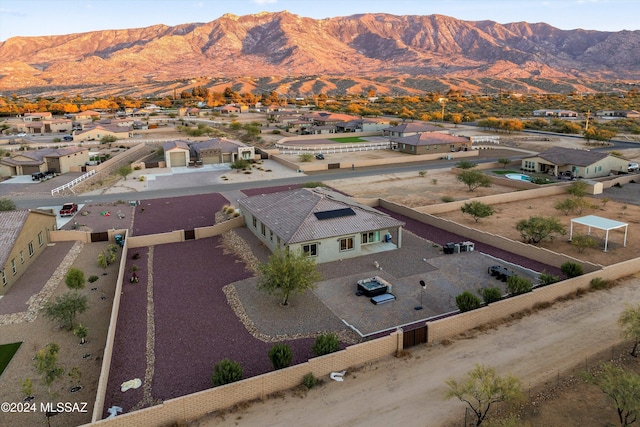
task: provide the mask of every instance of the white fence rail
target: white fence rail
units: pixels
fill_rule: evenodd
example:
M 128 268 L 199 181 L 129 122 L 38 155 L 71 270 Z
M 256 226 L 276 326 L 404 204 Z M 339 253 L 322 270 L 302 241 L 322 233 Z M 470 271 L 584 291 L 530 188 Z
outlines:
M 339 145 L 335 146 L 329 145 L 321 145 L 313 146 L 309 145 L 295 146 L 284 144 L 276 144 L 276 146 L 280 151 L 281 154 L 292 154 L 297 155 L 305 153 L 321 153 L 325 154 L 363 151 L 382 150 L 390 148 L 390 143 L 386 140 L 385 142 L 369 143 L 363 143 L 344 145 Z
M 66 189 L 70 189 L 81 182 L 88 178 L 96 173 L 95 170 L 92 170 L 88 172 L 68 183 L 51 190 L 51 195 L 54 196 L 62 191 Z

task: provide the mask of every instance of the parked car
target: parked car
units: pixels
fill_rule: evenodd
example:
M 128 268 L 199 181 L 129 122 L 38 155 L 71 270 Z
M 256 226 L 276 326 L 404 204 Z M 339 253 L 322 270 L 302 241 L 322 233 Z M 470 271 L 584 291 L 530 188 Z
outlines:
M 78 210 L 78 205 L 74 203 L 65 203 L 60 210 L 59 213 L 61 217 L 69 216 L 73 216 Z
M 321 153 L 317 153 L 316 155 L 315 153 L 315 158 L 319 160 L 324 160 L 325 158 L 323 154 Z
M 630 162 L 628 165 L 628 172 L 638 172 L 640 168 L 639 167 L 638 163 L 634 162 Z
M 40 181 L 44 179 L 45 178 L 45 174 L 41 172 L 31 173 L 32 179 L 32 181 Z
M 25 133 L 19 133 L 14 136 L 18 137 L 25 137 L 28 135 Z
M 73 136 L 67 135 L 66 134 L 63 138 L 64 141 L 73 141 Z

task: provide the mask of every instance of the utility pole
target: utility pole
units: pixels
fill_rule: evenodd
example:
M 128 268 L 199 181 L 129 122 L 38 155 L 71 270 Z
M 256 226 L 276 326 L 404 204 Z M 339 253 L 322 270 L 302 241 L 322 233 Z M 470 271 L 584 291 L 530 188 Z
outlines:
M 590 111 L 589 109 L 586 115 L 586 119 L 585 130 L 586 131 L 588 130 L 590 115 Z

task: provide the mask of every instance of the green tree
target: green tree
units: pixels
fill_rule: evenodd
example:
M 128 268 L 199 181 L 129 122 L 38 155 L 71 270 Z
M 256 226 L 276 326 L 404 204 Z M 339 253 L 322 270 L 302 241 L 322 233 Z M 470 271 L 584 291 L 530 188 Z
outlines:
M 531 291 L 533 287 L 531 281 L 523 277 L 518 276 L 514 275 L 507 278 L 507 291 L 512 295 L 516 295 L 526 293 Z
M 33 359 L 34 361 L 34 366 L 42 377 L 43 383 L 47 386 L 49 393 L 51 392 L 50 387 L 55 380 L 61 377 L 64 372 L 63 368 L 57 365 L 59 348 L 58 344 L 52 343 L 48 343 L 45 348 L 37 351 Z
M 231 168 L 236 170 L 238 171 L 246 168 L 250 165 L 249 161 L 241 158 L 239 158 L 230 164 Z
M 299 161 L 302 162 L 310 162 L 312 161 L 314 157 L 312 153 L 301 153 L 299 156 Z
M 339 342 L 338 338 L 335 334 L 331 333 L 323 334 L 316 337 L 316 339 L 312 347 L 312 353 L 317 357 L 335 352 L 339 350 Z
M 572 237 L 571 244 L 577 248 L 579 253 L 583 253 L 587 248 L 593 248 L 597 246 L 597 240 L 593 237 L 589 235 L 579 234 Z
M 316 268 L 316 264 L 314 259 L 305 255 L 302 251 L 293 251 L 277 248 L 269 258 L 268 262 L 259 265 L 258 288 L 270 294 L 279 294 L 282 298 L 282 305 L 287 305 L 290 294 L 295 293 L 302 293 L 314 287 L 314 283 L 322 278 Z
M 290 366 L 293 357 L 291 349 L 288 345 L 284 344 L 274 344 L 268 352 L 268 356 L 275 370 L 283 369 Z
M 576 206 L 576 203 L 575 198 L 567 198 L 557 202 L 554 206 L 555 209 L 560 211 L 565 215 L 567 215 L 575 210 Z
M 475 295 L 468 291 L 464 291 L 464 292 L 456 296 L 456 304 L 459 310 L 462 312 L 473 310 L 481 306 L 481 302 L 479 298 Z
M 456 177 L 457 181 L 461 182 L 468 186 L 469 190 L 471 192 L 480 187 L 491 187 L 491 181 L 489 177 L 481 172 L 474 170 L 464 170 Z
M 564 275 L 569 278 L 577 277 L 583 274 L 583 270 L 582 265 L 572 262 L 566 262 L 561 265 L 561 270 Z
M 502 165 L 503 169 L 504 168 L 511 163 L 511 160 L 503 157 L 498 159 L 497 162 Z
M 83 271 L 73 267 L 70 268 L 65 277 L 65 283 L 69 289 L 76 290 L 83 289 L 85 286 L 85 277 Z
M 473 201 L 464 204 L 461 208 L 461 212 L 471 215 L 474 219 L 476 223 L 479 219 L 488 217 L 494 214 L 495 210 L 490 206 L 478 201 Z
M 466 170 L 471 169 L 477 167 L 477 163 L 470 161 L 466 160 L 462 160 L 458 162 L 457 162 L 454 166 L 460 169 Z
M 454 397 L 467 404 L 474 414 L 476 418 L 476 426 L 480 426 L 485 419 L 492 405 L 496 403 L 515 400 L 521 396 L 521 387 L 520 382 L 516 377 L 509 375 L 502 377 L 496 374 L 493 368 L 477 364 L 475 368 L 466 374 L 466 377 L 461 381 L 451 378 L 447 379 L 446 384 L 449 388 L 444 396 L 449 399 Z
M 502 299 L 502 290 L 497 287 L 490 287 L 488 288 L 481 288 L 478 292 L 481 296 L 485 304 L 490 304 L 490 303 L 498 301 Z
M 618 323 L 622 329 L 622 334 L 625 339 L 634 339 L 634 345 L 630 354 L 634 357 L 638 357 L 638 350 L 640 339 L 640 305 L 633 307 L 627 307 L 621 314 L 618 320 Z
M 119 139 L 113 135 L 106 135 L 101 138 L 100 142 L 104 144 L 109 144 L 117 141 Z
M 228 359 L 224 359 L 217 363 L 214 367 L 214 371 L 212 375 L 212 382 L 214 387 L 223 385 L 238 381 L 242 379 L 243 371 L 242 367 L 238 362 L 232 361 Z
M 602 365 L 602 370 L 596 375 L 586 372 L 581 375 L 586 381 L 595 385 L 606 395 L 614 401 L 619 419 L 620 425 L 625 427 L 630 425 L 637 421 L 640 416 L 640 376 L 634 372 L 626 370 L 609 362 Z
M 567 194 L 568 194 L 575 197 L 583 197 L 587 194 L 587 190 L 588 184 L 581 180 L 580 180 L 572 182 L 566 189 Z
M 132 169 L 130 165 L 126 165 L 119 167 L 117 170 L 117 174 L 121 176 L 125 180 L 127 176 L 132 173 Z
M 11 211 L 16 210 L 16 204 L 11 199 L 7 198 L 1 198 L 0 201 L 0 211 Z
M 529 219 L 517 221 L 516 228 L 520 233 L 521 236 L 526 243 L 538 244 L 543 240 L 551 237 L 556 233 L 563 235 L 567 234 L 566 233 L 565 229 L 558 219 L 553 217 L 531 216 Z
M 58 321 L 60 325 L 70 331 L 72 331 L 74 327 L 74 322 L 77 314 L 80 314 L 84 312 L 88 309 L 88 301 L 86 296 L 81 295 L 74 291 L 72 291 L 56 297 L 54 301 L 47 302 L 44 307 L 44 315 L 51 320 Z

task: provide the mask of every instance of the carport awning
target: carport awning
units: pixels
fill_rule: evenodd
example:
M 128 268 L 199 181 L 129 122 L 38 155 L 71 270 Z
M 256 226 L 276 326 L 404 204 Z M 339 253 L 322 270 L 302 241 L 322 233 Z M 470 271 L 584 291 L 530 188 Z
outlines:
M 576 218 L 571 220 L 570 236 L 568 240 L 572 241 L 573 227 L 574 223 L 588 226 L 588 234 L 590 234 L 591 228 L 597 228 L 606 231 L 604 252 L 607 252 L 608 239 L 609 231 L 614 229 L 625 228 L 624 241 L 624 246 L 626 246 L 628 223 L 625 223 L 609 219 L 593 215 Z

